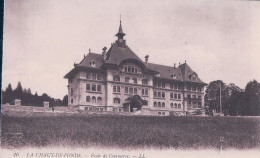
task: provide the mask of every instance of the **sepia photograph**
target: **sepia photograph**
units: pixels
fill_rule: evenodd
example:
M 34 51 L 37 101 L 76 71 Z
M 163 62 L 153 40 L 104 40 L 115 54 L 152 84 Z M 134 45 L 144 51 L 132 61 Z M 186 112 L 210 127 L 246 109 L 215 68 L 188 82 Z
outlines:
M 193 1 L 181 0 L 99 0 L 5 0 L 2 4 L 3 15 L 1 101 L 1 145 L 0 158 L 165 158 L 242 157 L 259 158 L 260 154 L 260 1 L 224 0 L 219 1 L 203 0 Z

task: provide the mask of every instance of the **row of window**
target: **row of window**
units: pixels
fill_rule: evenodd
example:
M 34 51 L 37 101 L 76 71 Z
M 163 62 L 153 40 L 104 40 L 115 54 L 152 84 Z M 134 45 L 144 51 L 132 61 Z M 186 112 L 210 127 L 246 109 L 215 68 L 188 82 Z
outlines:
M 201 102 L 196 103 L 198 102 L 188 102 L 188 107 L 191 108 L 191 107 L 196 108 L 201 108 L 202 107 Z
M 171 108 L 176 108 L 181 109 L 181 104 L 179 103 L 180 104 L 174 103 L 175 104 L 172 103 L 170 104 Z
M 86 84 L 86 89 L 87 91 L 91 91 L 95 92 L 98 91 L 96 92 L 101 92 L 101 85 L 91 84 Z
M 162 102 L 154 102 L 154 107 L 161 107 L 165 108 L 165 103 L 164 102 L 160 103 Z
M 116 75 L 113 76 L 113 81 L 120 82 L 120 76 Z M 142 84 L 144 85 L 148 85 L 148 83 L 147 79 L 142 79 Z M 132 79 L 132 83 L 138 84 L 137 83 L 137 78 L 133 77 Z M 130 82 L 130 78 L 129 77 L 125 77 L 125 81 L 123 82 L 128 83 Z
M 181 99 L 181 94 L 174 93 L 170 93 L 170 99 Z
M 103 102 L 102 101 L 102 97 L 97 97 L 97 98 L 94 96 L 92 96 L 92 99 L 90 96 L 86 96 L 86 102 L 99 103 Z
M 201 92 L 201 88 L 199 87 L 191 86 L 187 86 L 187 90 L 192 91 L 196 91 Z
M 127 87 L 125 87 L 125 94 L 133 94 L 137 95 L 137 88 Z
M 166 88 L 165 83 L 158 82 L 154 82 L 154 87 L 161 88 L 165 88 L 165 86 Z M 181 85 L 177 84 L 170 84 L 170 89 L 175 89 L 178 90 L 176 89 L 181 90 L 182 89 Z
M 100 74 L 92 73 L 87 73 L 86 76 L 87 79 L 98 80 L 102 80 L 102 76 Z
M 161 98 L 165 98 L 165 92 L 158 91 L 154 91 L 154 97 Z
M 138 72 L 138 68 L 133 66 L 124 66 L 123 71 L 130 73 L 134 73 L 137 74 Z
M 192 95 L 192 98 L 195 98 L 196 100 L 197 96 L 196 95 Z M 187 98 L 191 98 L 191 96 L 189 93 L 187 96 Z M 198 100 L 199 99 L 201 99 L 201 96 L 198 96 Z
M 94 110 L 94 107 L 85 107 L 85 110 L 88 111 Z M 97 111 L 104 111 L 104 108 L 103 107 L 97 108 L 99 107 L 95 108 Z

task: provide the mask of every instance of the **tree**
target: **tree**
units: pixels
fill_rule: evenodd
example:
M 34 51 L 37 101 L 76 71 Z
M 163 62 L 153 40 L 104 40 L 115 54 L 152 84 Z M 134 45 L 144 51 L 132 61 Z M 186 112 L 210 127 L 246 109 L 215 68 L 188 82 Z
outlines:
M 260 116 L 260 83 L 255 80 L 248 82 L 245 89 L 245 100 L 246 104 L 241 108 L 243 108 L 243 112 L 242 115 L 243 115 Z
M 223 111 L 226 115 L 228 111 L 228 97 L 229 95 L 227 86 L 224 82 L 220 80 L 216 80 L 209 83 L 206 90 L 205 101 L 208 105 L 210 110 L 217 111 L 215 112 L 220 112 L 220 88 L 221 90 L 221 99 L 222 113 Z
M 4 97 L 2 99 L 4 100 L 2 100 L 4 104 L 12 102 L 14 100 L 13 91 L 11 84 L 9 82 L 8 86 L 2 96 Z
M 22 100 L 23 89 L 22 88 L 21 82 L 19 81 L 15 90 L 14 91 L 14 95 L 15 99 L 21 99 Z
M 64 106 L 68 106 L 68 95 L 65 95 L 63 98 L 62 103 Z

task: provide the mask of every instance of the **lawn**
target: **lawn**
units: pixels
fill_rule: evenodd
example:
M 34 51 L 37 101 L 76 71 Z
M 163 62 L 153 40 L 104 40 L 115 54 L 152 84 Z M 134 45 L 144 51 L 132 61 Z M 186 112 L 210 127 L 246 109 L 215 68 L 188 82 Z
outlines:
M 95 115 L 45 116 L 16 117 L 12 116 L 2 115 L 2 129 L 1 144 L 3 148 L 39 147 L 83 147 L 128 148 L 158 148 L 165 149 L 169 148 L 182 149 L 219 149 L 220 145 L 220 137 L 224 137 L 223 145 L 223 149 L 260 149 L 260 134 L 259 118 L 239 117 L 176 117 L 134 116 Z

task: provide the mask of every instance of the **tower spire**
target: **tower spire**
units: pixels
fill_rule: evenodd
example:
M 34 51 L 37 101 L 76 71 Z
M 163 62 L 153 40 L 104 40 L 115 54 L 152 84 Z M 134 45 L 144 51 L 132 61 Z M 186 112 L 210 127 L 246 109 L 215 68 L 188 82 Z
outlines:
M 125 46 L 125 40 L 122 38 L 126 35 L 123 31 L 121 21 L 121 13 L 120 15 L 120 21 L 119 30 L 117 34 L 115 36 L 119 37 L 118 38 L 116 42 L 118 45 L 118 46 L 123 47 Z

